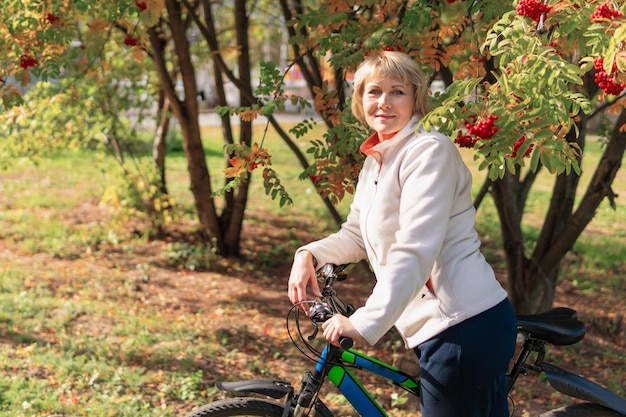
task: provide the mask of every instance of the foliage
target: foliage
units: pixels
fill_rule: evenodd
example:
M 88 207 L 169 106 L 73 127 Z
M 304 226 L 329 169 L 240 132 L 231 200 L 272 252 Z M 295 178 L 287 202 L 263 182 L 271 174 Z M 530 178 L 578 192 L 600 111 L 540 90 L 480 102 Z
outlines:
M 314 158 L 315 163 L 299 177 L 303 179 L 308 175 L 318 189 L 321 196 L 330 199 L 334 204 L 338 204 L 344 197 L 346 193 L 352 194 L 354 192 L 355 182 L 364 157 L 358 152 L 358 147 L 368 134 L 347 109 L 341 113 L 341 122 L 328 129 L 323 135 L 323 139 L 312 140 L 307 150 Z
M 623 21 L 623 2 L 600 3 L 580 0 L 539 2 L 521 1 L 518 5 L 492 1 L 413 3 L 388 0 L 375 3 L 327 2 L 296 16 L 288 25 L 309 30 L 290 37 L 290 43 L 327 59 L 329 68 L 346 78 L 370 51 L 386 47 L 404 50 L 419 61 L 428 75 L 434 76 L 447 68 L 453 71 L 454 81 L 444 93 L 434 98 L 434 110 L 422 122 L 425 128 L 436 127 L 457 140 L 461 146 L 472 146 L 492 179 L 501 178 L 506 170 L 514 173 L 530 159 L 530 167 L 535 171 L 540 164 L 555 173 L 578 171 L 579 149 L 565 138 L 579 112 L 590 113 L 593 99 L 580 90 L 585 74 L 601 67 L 606 75 L 600 84 L 607 86 L 623 84 L 626 61 L 623 49 L 626 31 Z M 59 78 L 67 73 L 70 61 L 85 65 L 85 59 L 101 54 L 108 38 L 117 38 L 116 44 L 131 50 L 136 62 L 141 60 L 148 42 L 140 31 L 155 25 L 163 10 L 163 0 L 137 2 L 113 1 L 102 2 L 50 0 L 42 3 L 9 1 L 4 9 L 0 59 L 4 64 L 1 93 L 6 110 L 22 98 L 12 79 L 26 87 L 34 76 L 44 80 Z M 329 125 L 330 131 L 310 148 L 316 167 L 310 167 L 302 176 L 313 178 L 321 194 L 340 201 L 345 192 L 353 192 L 354 176 L 361 162 L 357 144 L 365 137 L 347 113 L 347 107 L 337 100 L 337 91 L 326 81 L 313 89 L 315 110 Z M 257 103 L 249 108 L 233 108 L 228 111 L 248 120 L 282 110 L 287 99 L 304 106 L 310 105 L 303 97 L 285 96 L 283 78 L 291 66 L 281 71 L 274 64 L 266 63 L 261 66 L 261 79 L 256 93 Z M 495 134 L 486 138 L 467 135 L 468 126 L 487 119 L 489 115 L 497 117 Z M 288 199 L 283 191 L 277 191 L 276 181 L 266 182 L 269 194 L 285 203 Z M 247 164 L 246 172 L 256 169 L 255 164 Z M 69 47 L 76 44 L 77 34 L 81 47 Z
M 422 64 L 424 71 L 433 79 L 445 70 L 452 71 L 453 81 L 444 92 L 433 97 L 433 111 L 421 121 L 426 130 L 435 127 L 453 138 L 459 145 L 473 148 L 492 179 L 502 178 L 506 171 L 515 173 L 528 164 L 533 171 L 544 165 L 551 173 L 580 173 L 579 160 L 581 149 L 565 137 L 581 114 L 591 114 L 595 100 L 606 100 L 618 109 L 623 102 L 615 102 L 616 87 L 605 94 L 590 97 L 582 88 L 586 74 L 596 71 L 592 62 L 601 58 L 606 75 L 600 85 L 622 85 L 626 78 L 626 55 L 623 50 L 626 31 L 622 17 L 623 2 L 554 1 L 544 7 L 538 2 L 520 2 L 520 6 L 494 1 L 411 3 L 388 1 L 375 3 L 328 2 L 294 17 L 290 25 L 307 28 L 306 35 L 291 36 L 290 43 L 311 51 L 318 57 L 328 57 L 328 65 L 347 80 L 357 64 L 374 49 L 389 48 L 406 51 Z M 309 167 L 301 177 L 313 177 L 322 195 L 342 199 L 345 192 L 352 192 L 361 158 L 357 149 L 364 136 L 347 114 L 349 108 L 338 102 L 337 91 L 327 81 L 313 88 L 315 110 L 330 125 L 325 140 L 314 141 L 309 153 L 314 157 L 316 167 Z M 279 86 L 272 92 L 274 99 L 251 108 L 236 108 L 234 112 L 248 118 L 249 112 L 267 114 L 281 108 L 276 102 L 284 102 L 281 74 L 274 74 L 275 83 L 261 84 Z M 472 128 L 492 117 L 496 120 L 493 134 L 482 137 L 472 133 Z M 299 129 L 308 130 L 304 123 Z M 399 6 L 403 13 L 395 13 Z
M 82 1 L 72 2 L 51 0 L 47 1 L 10 1 L 3 3 L 0 31 L 0 61 L 3 69 L 0 75 L 0 96 L 2 102 L 0 118 L 5 134 L 2 141 L 6 144 L 4 158 L 15 156 L 36 156 L 50 151 L 52 146 L 62 147 L 85 146 L 94 141 L 113 145 L 117 141 L 131 140 L 135 135 L 125 114 L 131 109 L 138 111 L 135 120 L 140 122 L 146 110 L 153 104 L 154 96 L 148 70 L 150 65 L 142 59 L 145 51 L 139 43 L 131 48 L 126 41 L 131 36 L 139 13 L 136 6 L 129 7 L 130 2 L 96 2 Z M 118 30 L 107 20 L 123 17 L 136 21 L 124 20 L 118 21 Z M 152 22 L 151 12 L 147 9 L 140 17 Z M 28 62 L 24 62 L 23 56 L 32 57 Z
M 93 144 L 101 143 L 103 139 L 101 134 L 103 126 L 103 120 L 97 118 L 96 112 L 100 105 L 91 100 L 82 100 L 81 105 L 77 105 L 79 92 L 75 90 L 67 90 L 61 93 L 58 87 L 48 82 L 39 84 L 31 88 L 25 97 L 27 103 L 18 107 L 14 107 L 4 115 L 6 123 L 0 124 L 0 133 L 3 138 L 3 145 L 0 151 L 0 160 L 5 168 L 15 157 L 28 158 L 35 161 L 43 155 L 48 155 L 62 149 L 71 149 L 78 150 Z
M 161 253 L 168 261 L 168 264 L 174 267 L 181 267 L 189 271 L 196 271 L 209 270 L 218 257 L 214 248 L 203 244 L 197 245 L 189 244 L 182 242 L 172 242 L 167 245 Z
M 10 94 L 2 98 L 7 111 L 1 116 L 0 133 L 3 138 L 3 145 L 0 151 L 0 164 L 6 168 L 17 157 L 34 160 L 59 150 L 92 148 L 115 155 L 122 169 L 120 181 L 114 178 L 102 197 L 102 201 L 114 208 L 117 221 L 124 222 L 143 216 L 151 220 L 148 234 L 158 234 L 173 216 L 171 199 L 160 191 L 152 173 L 153 167 L 142 166 L 135 160 L 149 149 L 138 132 L 145 117 L 153 117 L 154 88 L 150 79 L 150 62 L 143 59 L 144 49 L 134 31 L 139 19 L 150 22 L 160 15 L 151 13 L 159 2 L 151 2 L 151 9 L 144 3 L 120 5 L 113 10 L 108 10 L 114 3 L 94 5 L 87 2 L 20 2 L 10 3 L 3 12 L 14 13 L 12 18 L 5 20 L 3 43 L 13 52 L 21 50 L 21 66 L 7 65 L 2 76 L 4 87 L 12 84 L 8 81 L 14 79 L 26 92 L 22 100 Z M 18 55 L 9 54 L 0 57 L 6 61 L 15 60 Z M 117 18 L 117 30 L 108 20 Z M 22 62 L 25 55 L 33 58 L 28 62 Z
M 144 233 L 151 238 L 162 235 L 164 231 L 177 217 L 176 203 L 172 197 L 162 192 L 158 185 L 158 181 L 150 166 L 146 167 L 138 165 L 137 169 L 118 177 L 120 180 L 112 180 L 112 184 L 106 187 L 99 203 L 111 209 L 114 213 L 111 226 L 113 229 L 117 229 L 130 231 L 135 229 L 130 225 L 139 221 L 146 221 L 148 226 L 145 230 L 137 232 Z
M 267 131 L 266 129 L 260 146 L 257 142 L 250 147 L 243 143 L 226 145 L 225 151 L 229 155 L 233 155 L 229 159 L 230 166 L 223 171 L 228 180 L 224 187 L 214 193 L 215 196 L 220 196 L 239 187 L 240 183 L 249 179 L 249 174 L 259 167 L 263 168 L 262 176 L 266 193 L 274 200 L 278 198 L 280 207 L 293 203 L 291 198 L 282 184 L 277 174 L 271 167 L 271 156 L 267 148 L 262 148 Z M 285 110 L 285 103 L 288 99 L 294 105 L 299 105 L 305 108 L 311 105 L 302 97 L 295 97 L 289 98 L 284 95 L 284 74 L 281 74 L 274 63 L 265 62 L 261 63 L 260 80 L 255 92 L 258 103 L 250 107 L 239 107 L 217 106 L 215 110 L 219 115 L 236 115 L 244 121 L 253 121 L 259 116 L 270 116 L 275 112 Z M 305 121 L 296 128 L 299 135 L 305 135 L 312 126 L 311 122 Z

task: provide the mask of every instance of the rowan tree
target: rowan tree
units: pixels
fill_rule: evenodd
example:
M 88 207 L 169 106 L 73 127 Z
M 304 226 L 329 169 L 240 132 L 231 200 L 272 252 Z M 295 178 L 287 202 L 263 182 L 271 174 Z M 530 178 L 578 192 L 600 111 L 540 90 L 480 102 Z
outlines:
M 283 2 L 289 24 L 295 63 L 306 75 L 311 57 L 325 57 L 333 69 L 334 81 L 317 84 L 311 81 L 316 110 L 330 126 L 323 140 L 313 142 L 311 149 L 316 161 L 305 173 L 315 179 L 321 192 L 339 200 L 352 189 L 362 158 L 355 150 L 364 136 L 362 127 L 351 117 L 343 95 L 349 75 L 370 51 L 385 48 L 403 50 L 415 58 L 431 78 L 445 80 L 446 92 L 434 96 L 433 110 L 420 122 L 425 129 L 436 128 L 450 136 L 459 146 L 472 148 L 488 176 L 475 205 L 490 189 L 500 218 L 510 295 L 517 311 L 530 313 L 550 307 L 553 301 L 561 261 L 591 220 L 600 203 L 607 198 L 614 207 L 616 196 L 611 187 L 626 148 L 624 94 L 626 62 L 624 2 L 564 0 L 507 2 L 491 1 L 407 1 L 357 2 L 340 0 L 327 2 L 314 9 L 303 10 L 299 3 Z M 605 113 L 614 114 L 612 126 L 605 131 L 607 147 L 579 204 L 574 205 L 587 131 L 588 123 Z M 549 208 L 537 239 L 529 246 L 523 215 L 529 193 L 541 169 L 557 176 Z
M 315 5 L 285 0 L 279 2 L 288 35 L 291 60 L 286 69 L 273 62 L 262 62 L 259 88 L 252 90 L 250 18 L 256 4 L 241 1 L 216 5 L 204 0 L 6 1 L 2 9 L 0 94 L 5 108 L 15 115 L 15 106 L 23 100 L 14 80 L 26 86 L 33 76 L 43 79 L 60 76 L 65 65 L 76 62 L 78 49 L 69 48 L 78 33 L 124 33 L 123 43 L 141 58 L 148 54 L 153 61 L 159 87 L 182 128 L 192 190 L 201 227 L 208 239 L 215 239 L 223 255 L 238 254 L 238 240 L 245 211 L 249 176 L 260 170 L 268 193 L 285 204 L 290 199 L 269 163 L 271 151 L 251 144 L 250 122 L 259 115 L 265 115 L 295 153 L 291 136 L 300 137 L 313 127 L 308 119 L 286 133 L 272 116 L 290 99 L 306 105 L 306 98 L 286 97 L 283 81 L 287 70 L 296 65 L 307 83 L 314 108 L 327 128 L 323 137 L 311 142 L 309 152 L 314 162 L 298 154 L 305 169 L 301 178 L 313 181 L 325 201 L 339 201 L 353 190 L 362 159 L 357 147 L 367 132 L 349 113 L 350 74 L 370 51 L 383 48 L 402 49 L 419 62 L 431 80 L 440 79 L 446 83 L 446 91 L 433 97 L 433 111 L 421 121 L 425 129 L 437 128 L 461 146 L 473 149 L 488 177 L 479 197 L 490 189 L 500 218 L 511 298 L 519 312 L 532 312 L 551 306 L 561 261 L 592 218 L 602 200 L 616 201 L 611 186 L 626 147 L 623 93 L 626 67 L 624 1 L 544 0 L 492 1 L 368 1 L 334 0 Z M 191 39 L 192 30 L 202 35 L 204 49 L 210 52 L 227 153 L 226 205 L 220 214 L 214 202 L 198 126 L 197 86 Z M 607 113 L 615 114 L 612 125 L 605 132 L 607 146 L 585 195 L 574 205 L 589 121 Z M 551 202 L 538 238 L 531 247 L 526 246 L 523 211 L 530 191 L 540 170 L 556 176 Z M 229 7 L 232 12 L 232 42 L 225 44 L 216 29 L 215 7 Z M 227 78 L 240 90 L 240 107 L 228 104 L 220 87 Z M 228 113 L 242 117 L 242 135 L 235 141 L 230 128 Z M 183 80 L 184 99 L 176 95 L 174 74 Z

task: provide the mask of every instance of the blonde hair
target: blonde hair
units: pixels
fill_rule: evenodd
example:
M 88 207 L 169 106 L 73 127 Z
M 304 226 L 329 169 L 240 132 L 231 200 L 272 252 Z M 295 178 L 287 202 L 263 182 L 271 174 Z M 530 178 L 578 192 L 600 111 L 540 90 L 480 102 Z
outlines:
M 366 58 L 359 66 L 354 76 L 354 88 L 352 96 L 351 109 L 355 117 L 364 124 L 367 125 L 363 108 L 363 97 L 365 85 L 374 79 L 389 78 L 397 79 L 408 85 L 412 86 L 414 94 L 415 101 L 413 109 L 414 114 L 420 117 L 424 116 L 430 109 L 429 89 L 427 84 L 427 80 L 416 62 L 405 53 L 394 51 L 381 51 L 373 54 Z

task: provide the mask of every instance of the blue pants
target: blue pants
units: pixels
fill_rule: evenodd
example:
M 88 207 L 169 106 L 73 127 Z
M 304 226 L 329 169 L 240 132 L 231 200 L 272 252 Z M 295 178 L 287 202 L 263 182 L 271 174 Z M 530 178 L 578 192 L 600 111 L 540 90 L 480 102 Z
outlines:
M 446 330 L 437 336 L 419 345 L 415 349 L 421 368 L 421 411 L 423 417 L 509 417 L 505 374 L 515 350 L 517 329 L 516 318 L 510 302 L 507 299 L 494 307 L 474 317 L 468 319 Z

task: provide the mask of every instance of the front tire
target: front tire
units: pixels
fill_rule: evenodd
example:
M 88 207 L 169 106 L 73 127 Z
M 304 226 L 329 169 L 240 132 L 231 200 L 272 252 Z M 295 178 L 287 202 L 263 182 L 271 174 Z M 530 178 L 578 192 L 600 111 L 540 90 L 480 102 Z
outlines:
M 185 417 L 241 417 L 245 416 L 264 417 L 282 417 L 284 409 L 284 404 L 264 399 L 248 397 L 242 397 L 238 398 L 232 398 L 216 401 L 205 405 L 191 412 Z M 332 414 L 324 404 L 318 401 L 313 415 L 316 417 L 333 417 Z M 293 416 L 290 411 L 289 416 Z
M 284 405 L 269 400 L 253 398 L 230 398 L 213 402 L 205 405 L 195 410 L 185 417 L 213 417 L 244 416 L 267 417 L 278 417 L 282 416 Z
M 587 403 L 581 403 L 579 404 L 570 405 L 541 414 L 539 417 L 619 417 L 623 415 L 615 411 L 597 404 Z

